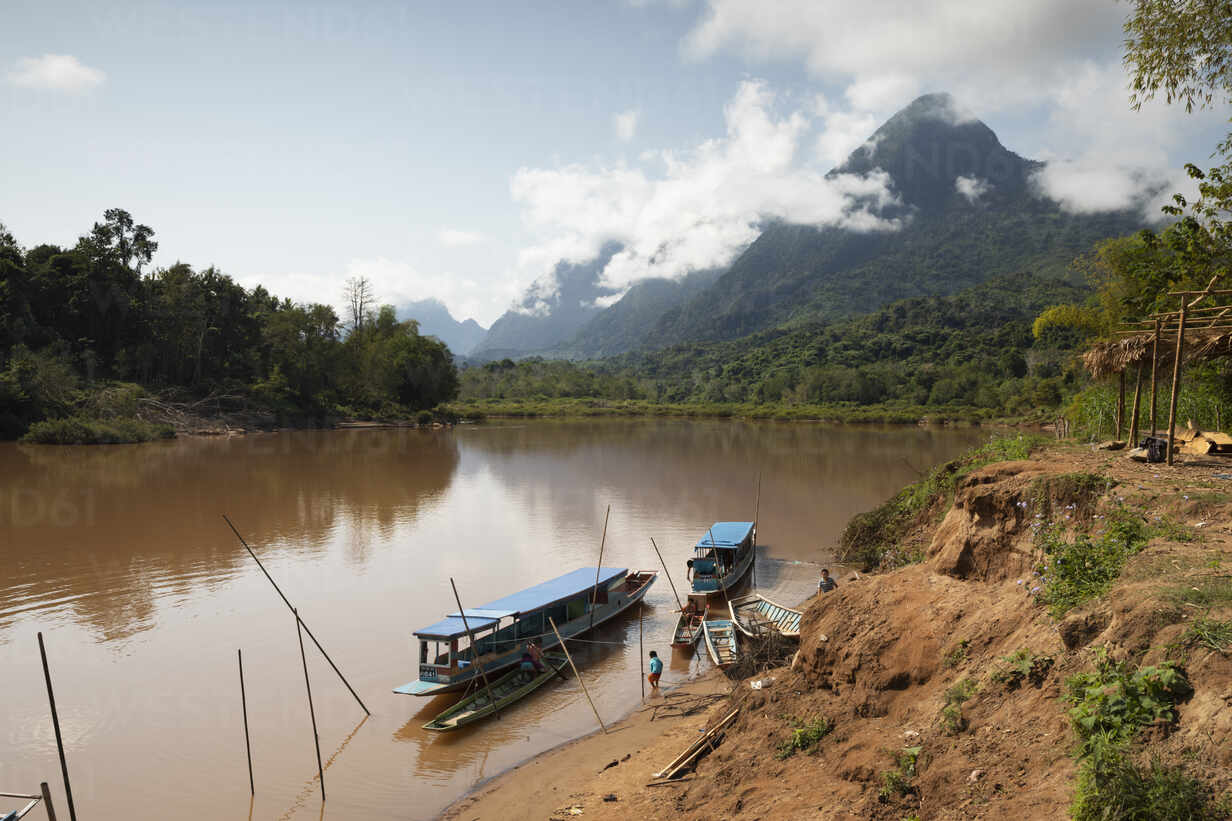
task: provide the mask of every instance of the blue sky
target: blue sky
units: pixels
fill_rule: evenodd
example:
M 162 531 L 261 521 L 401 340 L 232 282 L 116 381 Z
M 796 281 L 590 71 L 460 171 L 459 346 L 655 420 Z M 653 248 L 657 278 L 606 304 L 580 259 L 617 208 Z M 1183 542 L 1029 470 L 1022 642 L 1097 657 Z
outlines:
M 487 325 L 560 257 L 583 261 L 611 238 L 629 248 L 607 272 L 614 285 L 725 262 L 751 239 L 764 216 L 853 225 L 847 199 L 874 180 L 834 187 L 821 176 L 888 116 L 924 91 L 949 90 L 1018 153 L 1052 161 L 1040 187 L 1076 211 L 1125 205 L 1149 183 L 1177 185 L 1183 162 L 1204 160 L 1227 127 L 1227 109 L 1192 116 L 1160 106 L 1129 112 L 1119 51 L 1125 2 L 1069 0 L 849 4 L 828 0 L 560 3 L 121 3 L 113 10 L 96 3 L 8 0 L 0 33 L 0 217 L 22 244 L 71 243 L 110 207 L 124 207 L 157 232 L 160 264 L 217 265 L 240 280 L 298 300 L 337 303 L 346 276 L 367 274 L 387 301 L 440 297 L 459 318 L 472 315 Z

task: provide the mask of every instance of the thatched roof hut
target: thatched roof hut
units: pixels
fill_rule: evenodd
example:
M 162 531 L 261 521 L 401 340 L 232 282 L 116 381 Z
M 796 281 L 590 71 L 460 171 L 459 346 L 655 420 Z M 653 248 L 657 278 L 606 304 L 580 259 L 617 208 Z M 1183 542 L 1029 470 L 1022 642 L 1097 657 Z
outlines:
M 1148 332 L 1116 340 L 1106 340 L 1094 343 L 1082 357 L 1084 365 L 1093 378 L 1098 379 L 1122 373 L 1133 366 L 1141 364 L 1150 365 L 1153 333 Z M 1183 357 L 1186 364 L 1222 357 L 1232 357 L 1232 330 L 1205 330 L 1200 327 L 1186 330 Z M 1175 334 L 1168 336 L 1165 331 L 1159 342 L 1157 354 L 1162 362 L 1170 362 L 1175 356 Z

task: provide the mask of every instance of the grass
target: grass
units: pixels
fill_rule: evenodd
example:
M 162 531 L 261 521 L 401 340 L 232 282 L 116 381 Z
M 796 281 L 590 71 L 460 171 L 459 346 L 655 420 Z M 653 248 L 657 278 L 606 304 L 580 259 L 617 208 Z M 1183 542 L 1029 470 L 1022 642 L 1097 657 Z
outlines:
M 1198 579 L 1194 583 L 1171 588 L 1166 592 L 1165 597 L 1177 605 L 1191 605 L 1202 608 L 1208 608 L 1232 604 L 1232 576 L 1217 576 Z
M 956 735 L 966 729 L 968 723 L 962 712 L 962 706 L 967 701 L 978 691 L 978 684 L 972 679 L 966 678 L 949 687 L 945 693 L 945 703 L 940 713 L 943 728 L 948 735 Z
M 1001 658 L 1002 664 L 991 673 L 990 679 L 996 683 L 1004 685 L 1007 690 L 1014 690 L 1022 686 L 1023 682 L 1028 681 L 1037 687 L 1042 685 L 1054 663 L 1054 657 L 1046 655 L 1038 655 L 1028 648 L 1021 648 L 1011 654 Z
M 776 757 L 781 760 L 788 758 L 799 752 L 813 749 L 821 739 L 828 735 L 833 729 L 832 723 L 824 717 L 818 717 L 805 722 L 795 720 L 791 735 L 779 745 Z
M 935 467 L 923 479 L 904 488 L 888 501 L 870 511 L 856 515 L 849 521 L 840 538 L 840 558 L 845 562 L 859 563 L 866 571 L 874 569 L 888 569 L 923 560 L 922 551 L 905 549 L 900 542 L 916 519 L 938 502 L 943 502 L 946 510 L 952 502 L 954 491 L 961 479 L 972 471 L 987 464 L 1026 459 L 1032 451 L 1047 441 L 1043 436 L 1017 434 L 1013 436 L 995 436 L 983 445 L 973 449 L 957 459 Z
M 62 445 L 75 444 L 116 444 L 144 442 L 175 437 L 174 429 L 166 425 L 157 425 L 133 418 L 98 419 L 78 416 L 59 419 L 39 421 L 33 424 L 20 441 L 28 443 Z
M 893 768 L 883 771 L 882 776 L 883 784 L 878 793 L 879 799 L 884 802 L 895 796 L 905 796 L 913 793 L 915 789 L 912 783 L 917 773 L 917 763 L 923 747 L 915 746 L 904 748 L 898 751 L 888 753 L 895 764 Z
M 1204 617 L 1200 617 L 1194 621 L 1182 636 L 1182 642 L 1189 646 L 1203 646 L 1225 655 L 1232 646 L 1232 620 L 1221 621 Z
M 1109 821 L 1113 819 L 1168 819 L 1172 821 L 1216 821 L 1227 818 L 1230 809 L 1228 800 L 1216 801 L 1211 788 L 1179 767 L 1166 765 L 1155 759 L 1145 766 L 1136 764 L 1120 750 L 1112 749 L 1086 760 L 1080 770 L 1077 788 L 1071 807 L 1071 817 L 1076 821 Z

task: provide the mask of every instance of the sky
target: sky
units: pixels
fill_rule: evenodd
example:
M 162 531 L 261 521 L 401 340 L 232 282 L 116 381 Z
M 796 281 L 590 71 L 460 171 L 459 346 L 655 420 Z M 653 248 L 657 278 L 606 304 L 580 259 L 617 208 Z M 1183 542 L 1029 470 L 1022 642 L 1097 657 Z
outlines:
M 96 2 L 4 0 L 0 44 L 0 220 L 23 245 L 74 243 L 107 208 L 122 207 L 157 233 L 157 264 L 215 265 L 247 286 L 260 284 L 281 297 L 340 305 L 344 280 L 367 275 L 383 303 L 438 298 L 457 316 L 489 325 L 561 259 L 584 263 L 613 239 L 624 247 L 604 272 L 605 283 L 620 289 L 646 276 L 674 276 L 731 262 L 767 218 L 868 230 L 894 230 L 857 205 L 857 197 L 894 197 L 887 179 L 824 177 L 887 118 L 922 92 L 949 91 L 965 111 L 987 123 L 1009 149 L 1046 163 L 1038 189 L 1075 213 L 1129 207 L 1153 192 L 1184 189 L 1183 163 L 1203 164 L 1228 128 L 1228 107 L 1191 114 L 1159 103 L 1131 111 L 1121 52 L 1127 3 L 1113 0 L 937 0 L 927 3 L 878 0 L 637 0 L 561 3 Z

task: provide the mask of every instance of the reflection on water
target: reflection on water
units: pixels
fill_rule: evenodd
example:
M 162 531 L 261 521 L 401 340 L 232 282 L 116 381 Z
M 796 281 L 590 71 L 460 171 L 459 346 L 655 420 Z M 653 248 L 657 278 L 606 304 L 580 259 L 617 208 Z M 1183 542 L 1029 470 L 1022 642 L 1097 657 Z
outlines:
M 45 632 L 78 807 L 85 817 L 246 817 L 250 809 L 234 649 L 243 649 L 257 791 L 252 818 L 318 818 L 315 756 L 293 618 L 220 518 L 230 516 L 374 713 L 368 721 L 320 657 L 309 656 L 329 798 L 326 814 L 339 818 L 428 818 L 476 781 L 594 727 L 594 718 L 575 680 L 555 681 L 495 719 L 454 733 L 429 734 L 419 727 L 452 701 L 451 696 L 424 701 L 389 693 L 415 675 L 409 632 L 455 608 L 447 579 L 456 578 L 464 603 L 481 603 L 595 561 L 606 505 L 613 505 L 604 564 L 651 569 L 659 565 L 648 538 L 656 538 L 680 587 L 689 547 L 713 520 L 754 518 L 760 477 L 758 588 L 791 604 L 809 595 L 846 518 L 879 502 L 929 466 L 984 438 L 975 430 L 623 420 L 467 426 L 450 431 L 297 432 L 228 439 L 190 439 L 136 446 L 47 448 L 0 444 L 0 683 L 5 720 L 0 728 L 0 773 L 15 786 L 54 780 L 58 770 L 34 632 Z M 571 647 L 604 720 L 615 720 L 641 698 L 637 613 L 631 611 Z M 675 605 L 668 579 L 660 577 L 643 608 L 645 647 L 668 657 L 666 683 L 702 672 L 708 664 L 692 653 L 667 653 Z

